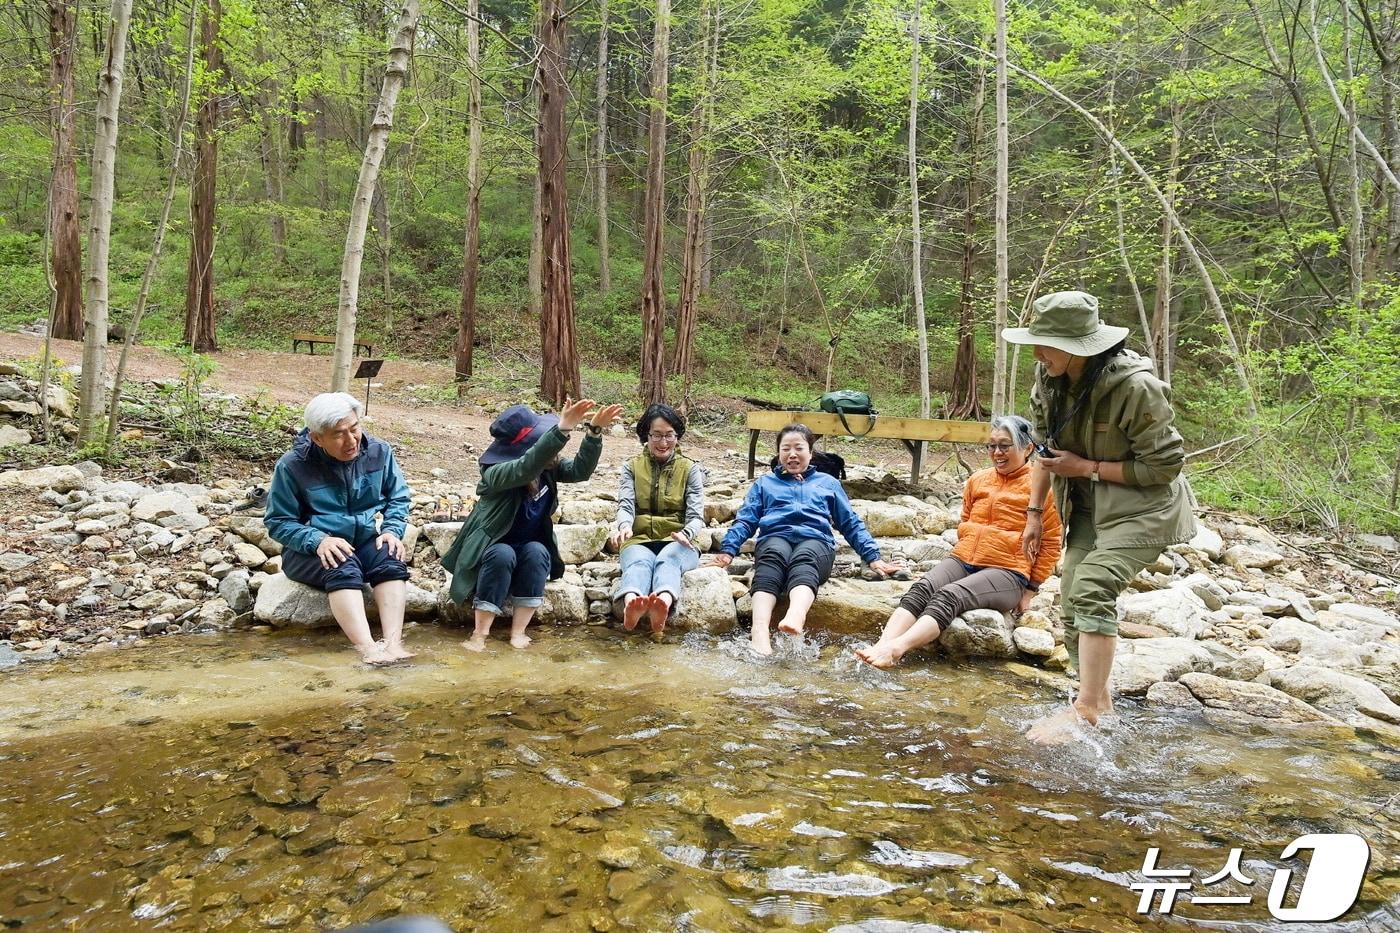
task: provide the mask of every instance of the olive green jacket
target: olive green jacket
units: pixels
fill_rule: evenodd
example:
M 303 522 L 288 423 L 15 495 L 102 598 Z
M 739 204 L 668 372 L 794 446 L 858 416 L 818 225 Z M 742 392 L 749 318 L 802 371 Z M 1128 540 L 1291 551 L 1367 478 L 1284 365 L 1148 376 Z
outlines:
M 1093 460 L 1122 461 L 1124 483 L 1093 482 L 1093 516 L 1098 547 L 1156 547 L 1188 541 L 1195 535 L 1194 497 L 1182 471 L 1186 454 L 1183 439 L 1173 425 L 1174 415 L 1169 398 L 1169 387 L 1154 375 L 1151 361 L 1126 350 L 1107 365 L 1083 407 L 1055 439 L 1057 446 Z M 1033 422 L 1042 440 L 1053 426 L 1047 409 L 1044 368 L 1038 363 L 1032 393 Z M 1053 493 L 1067 533 L 1072 520 L 1069 479 L 1053 476 Z
M 440 564 L 451 574 L 450 596 L 459 606 L 469 601 L 476 589 L 479 567 L 485 551 L 509 532 L 531 481 L 538 477 L 569 483 L 586 481 L 592 474 L 601 454 L 602 437 L 586 436 L 575 458 L 561 460 L 553 470 L 546 472 L 546 468 L 567 443 L 568 435 L 555 426 L 544 434 L 518 459 L 490 466 L 484 472 L 476 490 L 479 498 Z M 544 539 L 551 559 L 550 579 L 558 579 L 565 570 L 558 549 L 551 516 L 545 516 L 547 532 Z

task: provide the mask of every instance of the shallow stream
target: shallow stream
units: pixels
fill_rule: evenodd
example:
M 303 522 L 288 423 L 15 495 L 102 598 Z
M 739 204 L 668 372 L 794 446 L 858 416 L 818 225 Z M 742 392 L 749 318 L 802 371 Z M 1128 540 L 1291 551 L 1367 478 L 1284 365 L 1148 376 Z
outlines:
M 336 929 L 395 914 L 433 914 L 458 930 L 826 930 L 903 933 L 955 930 L 1308 929 L 1274 920 L 1265 902 L 1277 866 L 1287 845 L 1303 833 L 1361 833 L 1372 853 L 1359 904 L 1338 921 L 1311 929 L 1400 930 L 1400 754 L 1367 735 L 1335 730 L 1281 734 L 1182 719 L 1127 703 L 1113 731 L 1059 750 L 1029 748 L 1019 733 L 1065 698 L 1028 668 L 919 662 L 888 675 L 853 662 L 847 641 L 813 642 L 768 664 L 746 660 L 737 641 L 694 635 L 662 642 L 600 630 L 543 631 L 527 653 L 495 640 L 486 656 L 467 656 L 450 632 L 429 628 L 412 631 L 413 665 L 387 670 L 360 669 L 331 634 L 173 639 L 0 677 L 0 924 L 34 929 Z M 1171 916 L 1136 914 L 1144 856 L 1155 845 L 1163 868 L 1194 867 L 1194 890 L 1180 894 Z M 1224 867 L 1231 848 L 1243 849 L 1239 881 L 1201 884 Z M 1190 904 L 1189 896 L 1249 895 L 1248 905 Z

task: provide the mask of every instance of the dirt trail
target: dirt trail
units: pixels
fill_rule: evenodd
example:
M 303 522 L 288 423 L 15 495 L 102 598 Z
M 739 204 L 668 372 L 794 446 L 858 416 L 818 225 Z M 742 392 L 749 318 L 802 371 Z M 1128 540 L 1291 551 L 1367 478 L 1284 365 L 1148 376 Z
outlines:
M 392 441 L 407 469 L 418 473 L 441 467 L 453 481 L 475 481 L 475 457 L 489 441 L 488 427 L 495 412 L 516 400 L 505 394 L 480 392 L 458 404 L 415 398 L 414 389 L 429 397 L 441 397 L 453 383 L 452 367 L 409 360 L 388 359 L 370 395 L 369 431 Z M 330 381 L 331 357 L 251 349 L 231 349 L 212 355 L 217 367 L 209 383 L 218 390 L 245 397 L 261 395 L 299 410 L 310 396 L 325 389 Z M 136 346 L 129 361 L 127 378 L 136 381 L 178 378 L 181 368 L 177 356 L 157 348 Z M 24 333 L 0 333 L 0 360 L 26 360 L 42 353 L 43 339 Z M 615 466 L 635 453 L 636 447 L 624 438 L 605 444 L 602 464 Z M 736 449 L 732 443 L 693 442 L 685 446 L 696 456 L 715 457 Z M 67 365 L 81 360 L 82 348 L 79 342 L 54 340 L 54 354 Z M 108 372 L 114 372 L 120 348 L 114 346 L 108 356 Z M 637 416 L 635 401 L 628 400 L 628 415 Z M 356 383 L 354 394 L 363 399 L 363 383 Z M 521 394 L 528 393 L 534 385 L 521 385 Z

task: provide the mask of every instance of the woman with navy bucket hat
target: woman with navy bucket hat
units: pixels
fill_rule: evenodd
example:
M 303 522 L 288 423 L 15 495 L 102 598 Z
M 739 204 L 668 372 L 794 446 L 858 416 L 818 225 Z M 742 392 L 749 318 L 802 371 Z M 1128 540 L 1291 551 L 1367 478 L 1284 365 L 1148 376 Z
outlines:
M 504 615 L 507 598 L 512 603 L 510 644 L 518 649 L 527 647 L 531 640 L 524 632 L 543 600 L 546 581 L 562 576 L 564 567 L 554 534 L 552 516 L 557 503 L 557 483 L 589 480 L 600 457 L 603 431 L 619 418 L 621 405 L 610 405 L 595 410 L 596 402 L 586 399 L 567 403 L 560 415 L 537 414 L 525 405 L 512 406 L 500 414 L 489 427 L 493 441 L 480 458 L 481 477 L 477 489 L 478 500 L 441 562 L 451 575 L 450 596 L 460 606 L 471 600 L 474 612 L 474 634 L 462 644 L 470 651 L 483 651 L 495 617 Z M 584 421 L 587 434 L 574 458 L 560 459 L 569 432 Z

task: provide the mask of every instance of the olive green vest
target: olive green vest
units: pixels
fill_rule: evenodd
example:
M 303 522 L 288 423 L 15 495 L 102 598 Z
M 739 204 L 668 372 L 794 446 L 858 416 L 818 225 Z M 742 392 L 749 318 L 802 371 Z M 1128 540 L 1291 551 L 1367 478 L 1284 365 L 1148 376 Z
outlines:
M 673 533 L 683 530 L 684 525 L 686 487 L 689 474 L 695 463 L 677 451 L 666 464 L 660 466 L 646 450 L 631 460 L 634 484 L 635 514 L 632 527 L 633 535 L 624 545 L 668 541 Z

